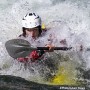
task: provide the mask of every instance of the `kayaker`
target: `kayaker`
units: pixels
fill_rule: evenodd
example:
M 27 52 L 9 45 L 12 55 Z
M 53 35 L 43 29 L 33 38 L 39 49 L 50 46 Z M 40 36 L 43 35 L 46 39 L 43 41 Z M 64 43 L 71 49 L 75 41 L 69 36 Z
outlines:
M 39 41 L 37 41 L 38 38 L 43 37 L 43 33 L 44 31 L 45 33 L 46 29 L 43 25 L 44 28 L 42 30 L 42 22 L 40 16 L 39 16 L 34 13 L 29 13 L 25 15 L 22 20 L 22 29 L 23 33 L 20 35 L 19 36 L 20 39 L 24 39 L 30 42 L 30 44 L 33 44 L 37 42 L 39 43 Z M 25 57 L 18 58 L 17 60 L 21 62 L 26 62 L 30 60 L 33 62 L 37 60 L 42 57 L 45 52 L 53 52 L 54 50 L 54 46 L 51 44 L 49 44 L 45 43 L 47 44 L 43 46 L 49 47 L 49 50 L 48 51 L 42 50 L 35 50 L 31 52 L 28 56 L 24 58 Z M 66 39 L 64 39 L 60 41 L 60 44 L 63 45 L 67 45 L 67 43 Z M 82 45 L 79 47 L 80 49 L 81 52 L 83 50 Z M 38 45 L 39 46 L 41 43 Z
M 30 41 L 28 42 L 33 41 L 29 44 L 33 43 L 32 44 L 40 37 L 42 37 L 42 30 L 41 26 L 42 28 L 41 18 L 37 15 L 34 13 L 29 13 L 27 14 L 26 14 L 22 20 L 22 30 L 24 32 L 20 35 L 19 36 L 20 39 L 24 39 Z M 47 51 L 41 50 L 37 50 L 39 51 L 35 50 L 31 52 L 29 56 L 28 54 L 28 56 L 24 58 L 22 57 L 17 59 L 18 61 L 23 62 L 28 62 L 26 61 L 31 60 L 33 63 L 35 61 L 41 57 L 42 57 L 42 55 Z M 48 52 L 50 52 L 54 50 L 54 46 L 53 45 L 47 44 L 46 47 L 50 47 L 49 48 Z M 43 29 L 45 29 L 44 32 L 46 31 L 46 28 Z

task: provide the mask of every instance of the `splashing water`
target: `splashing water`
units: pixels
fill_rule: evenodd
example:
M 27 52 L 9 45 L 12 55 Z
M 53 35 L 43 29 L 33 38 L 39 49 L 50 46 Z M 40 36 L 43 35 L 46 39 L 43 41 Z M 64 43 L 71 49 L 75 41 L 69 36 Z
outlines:
M 89 40 L 90 33 L 89 28 L 90 30 L 90 14 L 89 16 L 90 10 L 89 12 L 90 5 L 90 1 L 88 0 L 78 0 L 80 1 L 72 0 L 49 0 L 46 2 L 42 0 L 32 0 L 34 1 L 28 0 L 12 0 L 8 1 L 6 0 L 2 0 L 4 1 L 0 2 L 0 29 L 1 33 L 0 38 L 0 74 L 11 75 L 19 76 L 25 78 L 25 79 L 35 81 L 40 83 L 59 84 L 75 84 L 77 83 L 77 79 L 76 81 L 78 70 L 75 68 L 81 67 L 79 68 L 89 69 L 90 67 L 90 62 L 89 58 L 90 58 L 89 52 L 86 51 L 86 48 L 90 46 L 90 38 Z M 70 46 L 74 47 L 74 49 L 70 51 L 64 52 L 59 51 L 55 51 L 55 53 L 49 53 L 48 57 L 52 57 L 49 63 L 52 63 L 53 66 L 47 66 L 48 62 L 42 62 L 42 61 L 38 64 L 32 63 L 34 64 L 28 65 L 26 65 L 18 62 L 10 57 L 9 56 L 6 50 L 4 45 L 7 40 L 15 38 L 22 32 L 21 27 L 22 27 L 21 24 L 22 17 L 29 12 L 35 12 L 42 17 L 42 21 L 46 26 L 46 27 L 50 29 L 51 30 L 48 30 L 45 36 L 39 39 L 44 41 L 44 43 L 47 43 L 47 39 L 52 35 L 53 43 L 55 46 L 60 46 L 60 45 L 59 41 L 62 39 L 66 39 L 68 43 L 68 46 Z M 48 74 L 50 73 L 54 73 L 49 80 L 44 81 L 44 78 L 46 74 Z M 79 52 L 79 47 L 81 44 L 83 45 L 85 49 L 83 53 Z M 53 69 L 57 71 L 53 72 L 51 67 L 55 67 L 57 68 Z M 41 72 L 45 72 L 43 76 Z M 61 59 L 61 54 L 64 57 L 62 58 Z M 48 77 L 50 75 L 46 76 Z

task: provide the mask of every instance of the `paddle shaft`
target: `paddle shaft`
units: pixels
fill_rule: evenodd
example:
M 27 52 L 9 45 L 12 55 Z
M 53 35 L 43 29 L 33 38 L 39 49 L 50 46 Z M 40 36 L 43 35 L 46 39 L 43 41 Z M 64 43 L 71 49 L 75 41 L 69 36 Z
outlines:
M 54 47 L 54 50 L 66 50 L 64 51 L 69 50 L 73 47 Z M 49 47 L 37 47 L 37 50 L 49 50 Z

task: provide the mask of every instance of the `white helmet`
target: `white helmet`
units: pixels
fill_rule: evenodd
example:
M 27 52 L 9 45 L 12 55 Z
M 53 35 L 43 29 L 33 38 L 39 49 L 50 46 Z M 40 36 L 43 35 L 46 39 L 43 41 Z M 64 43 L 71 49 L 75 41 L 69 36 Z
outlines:
M 25 15 L 22 21 L 22 27 L 29 28 L 33 28 L 39 26 L 41 26 L 41 18 L 37 15 L 34 13 L 28 13 L 27 15 L 26 13 L 26 17 Z

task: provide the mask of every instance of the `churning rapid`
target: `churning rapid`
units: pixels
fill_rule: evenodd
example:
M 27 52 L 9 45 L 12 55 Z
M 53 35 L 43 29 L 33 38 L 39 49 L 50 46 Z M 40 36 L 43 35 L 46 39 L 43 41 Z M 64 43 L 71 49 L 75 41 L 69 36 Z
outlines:
M 85 79 L 83 78 L 90 79 L 90 77 L 87 78 L 84 74 L 85 73 L 89 71 L 90 67 L 90 53 L 89 49 L 87 52 L 87 48 L 90 48 L 90 1 L 88 0 L 46 0 L 48 1 L 42 0 L 1 0 L 0 5 L 0 53 L 0 75 L 9 75 L 22 77 L 29 81 L 32 81 L 46 84 L 46 83 L 50 84 L 65 85 L 75 85 L 80 84 L 80 82 Z M 64 51 L 58 51 L 47 53 L 46 52 L 45 58 L 47 58 L 46 62 L 43 58 L 41 61 L 37 63 L 27 64 L 21 63 L 16 60 L 15 60 L 9 56 L 5 48 L 5 42 L 11 39 L 17 38 L 21 33 L 22 25 L 21 26 L 21 21 L 24 15 L 29 12 L 34 12 L 38 14 L 42 19 L 42 23 L 44 23 L 47 29 L 46 35 L 39 39 L 44 41 L 46 43 L 49 38 L 53 39 L 53 44 L 58 47 L 61 46 L 59 41 L 63 39 L 67 39 L 67 46 L 70 46 L 74 48 L 72 50 Z M 83 45 L 84 49 L 81 53 L 79 50 L 80 45 L 81 45 Z

